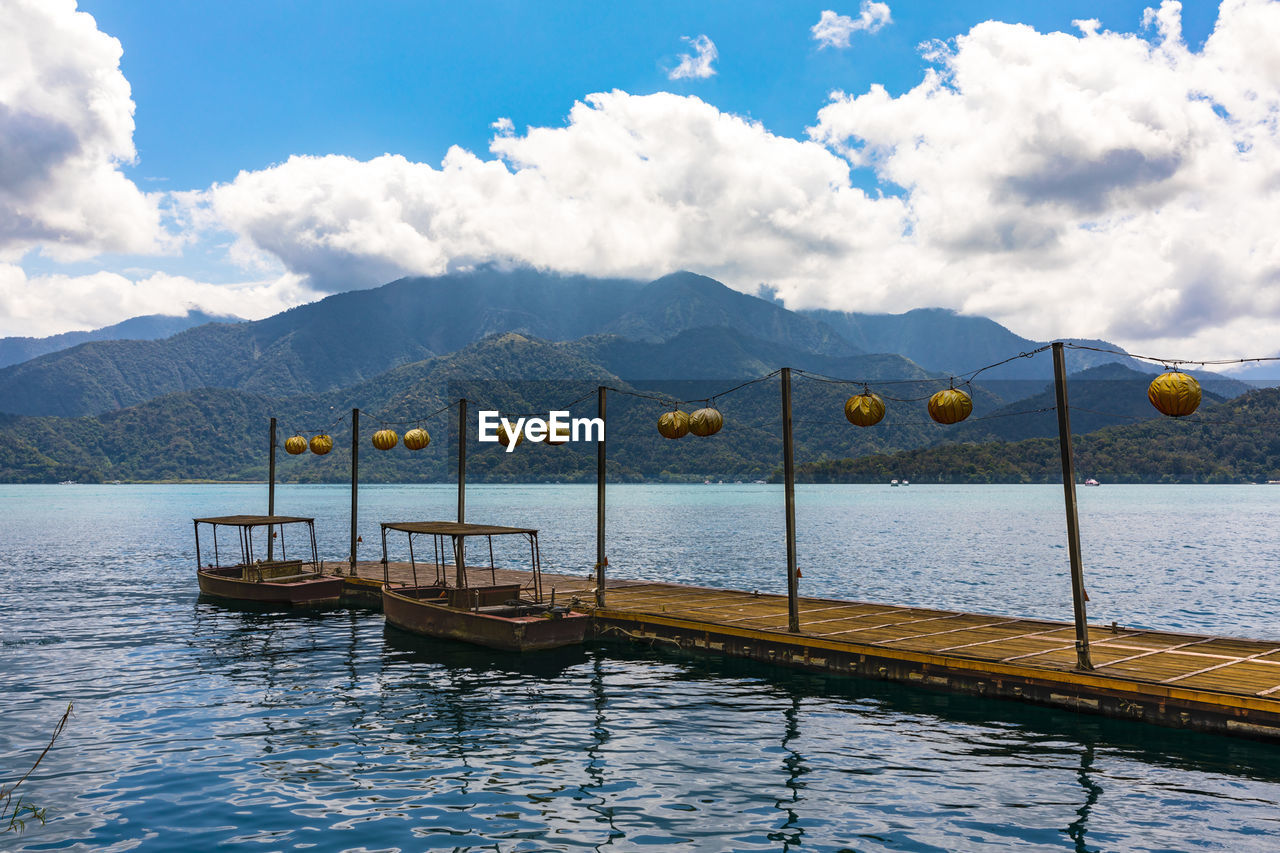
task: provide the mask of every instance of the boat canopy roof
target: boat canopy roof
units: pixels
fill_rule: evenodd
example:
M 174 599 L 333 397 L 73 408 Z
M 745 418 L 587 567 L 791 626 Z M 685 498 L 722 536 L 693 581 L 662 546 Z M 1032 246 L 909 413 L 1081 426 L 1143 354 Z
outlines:
M 413 521 L 409 522 L 385 522 L 381 524 L 383 530 L 396 530 L 414 534 L 461 536 L 488 536 L 514 534 L 537 535 L 537 529 L 441 521 Z
M 249 527 L 265 525 L 272 525 L 294 523 L 312 523 L 315 518 L 263 515 L 234 515 L 230 516 L 199 518 L 194 519 L 195 522 L 238 527 Z

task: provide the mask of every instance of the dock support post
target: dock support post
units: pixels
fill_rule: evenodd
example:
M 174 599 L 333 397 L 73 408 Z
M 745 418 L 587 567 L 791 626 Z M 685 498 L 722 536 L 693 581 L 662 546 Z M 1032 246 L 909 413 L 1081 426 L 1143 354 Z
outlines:
M 359 461 L 359 408 L 352 408 L 351 468 L 351 509 L 349 566 L 352 577 L 356 574 L 358 528 L 358 489 L 359 475 L 358 471 Z
M 458 462 L 457 523 L 465 523 L 465 517 L 466 454 L 467 401 L 465 397 L 459 399 L 458 434 Z
M 1077 667 L 1082 670 L 1092 670 L 1087 624 L 1087 617 L 1077 507 L 1076 488 L 1066 383 L 1066 372 L 1063 342 L 1053 342 L 1052 348 L 1055 382 L 1055 395 L 1058 420 L 1069 554 L 1076 639 Z
M 276 417 L 271 417 L 269 428 L 269 470 L 268 499 L 268 516 L 274 516 L 275 502 L 276 457 L 277 435 L 277 421 Z M 268 531 L 267 557 L 269 561 L 274 559 L 273 532 L 269 526 Z
M 597 486 L 596 585 L 595 602 L 597 608 L 605 607 L 606 561 L 606 446 L 605 442 L 606 434 L 606 388 L 599 385 L 597 394 L 598 410 L 598 417 L 601 422 L 601 432 L 597 447 Z
M 795 505 L 794 452 L 792 426 L 792 405 L 791 368 L 783 367 L 781 373 L 781 386 L 784 474 L 787 568 L 788 608 L 788 630 L 793 633 L 800 632 L 798 600 L 798 575 L 795 530 Z

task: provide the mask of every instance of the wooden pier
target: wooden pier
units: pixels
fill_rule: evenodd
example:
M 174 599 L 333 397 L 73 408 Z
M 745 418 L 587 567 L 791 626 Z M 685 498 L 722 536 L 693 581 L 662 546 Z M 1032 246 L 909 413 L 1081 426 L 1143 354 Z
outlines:
M 558 600 L 592 611 L 594 638 L 637 641 L 691 652 L 731 656 L 837 674 L 905 682 L 930 688 L 1024 701 L 1164 725 L 1280 741 L 1280 642 L 1274 642 L 1093 625 L 1088 630 L 1094 670 L 1076 669 L 1075 628 L 1072 623 L 819 598 L 799 598 L 799 632 L 790 632 L 787 596 L 663 583 L 609 580 L 604 607 L 596 607 L 595 577 L 543 574 L 544 592 L 554 588 Z M 363 562 L 346 578 L 350 599 L 375 605 L 383 576 L 382 563 Z M 393 564 L 393 579 L 407 581 L 408 564 Z M 498 583 L 515 581 L 520 575 L 497 569 L 494 576 Z

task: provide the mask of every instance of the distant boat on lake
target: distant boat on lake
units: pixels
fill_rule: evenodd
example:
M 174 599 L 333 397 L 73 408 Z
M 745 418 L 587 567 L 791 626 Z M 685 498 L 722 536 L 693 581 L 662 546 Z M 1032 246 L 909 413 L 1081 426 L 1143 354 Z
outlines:
M 1089 478 L 1084 481 L 1083 486 L 1101 486 L 1100 482 L 1095 479 Z

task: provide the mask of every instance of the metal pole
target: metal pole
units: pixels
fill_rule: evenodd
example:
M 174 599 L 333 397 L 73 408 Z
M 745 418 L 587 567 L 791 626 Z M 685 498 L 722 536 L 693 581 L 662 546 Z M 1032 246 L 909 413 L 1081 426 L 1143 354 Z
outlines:
M 1064 348 L 1062 342 L 1054 342 L 1052 347 L 1055 381 L 1056 403 L 1059 431 L 1066 514 L 1066 518 L 1076 639 L 1077 665 L 1080 670 L 1092 670 L 1087 629 L 1087 619 L 1077 507 L 1075 478 L 1067 393 Z
M 457 516 L 458 523 L 465 523 L 465 495 L 466 473 L 466 436 L 467 414 L 467 401 L 464 397 L 459 402 L 458 437 L 458 473 Z
M 598 417 L 602 424 L 597 449 L 597 527 L 596 590 L 595 599 L 596 607 L 601 608 L 605 607 L 606 561 L 606 450 L 605 437 L 606 401 L 606 388 L 601 385 L 598 389 Z
M 795 633 L 800 632 L 798 600 L 798 575 L 795 530 L 795 506 L 794 451 L 792 427 L 792 409 L 791 368 L 783 367 L 781 373 L 781 386 L 786 530 L 788 605 L 788 631 Z
M 359 476 L 358 472 L 359 458 L 359 408 L 352 408 L 351 468 L 351 511 L 350 534 L 350 555 L 349 560 L 350 572 L 354 577 L 356 573 L 357 551 L 358 491 Z
M 384 586 L 389 586 L 390 582 L 389 571 L 389 562 L 387 544 L 387 532 L 386 523 L 381 524 L 382 548 L 382 562 L 384 573 Z
M 268 516 L 274 516 L 275 502 L 275 484 L 277 433 L 277 421 L 276 417 L 271 417 L 269 431 L 269 477 L 268 500 Z M 268 552 L 267 557 L 269 561 L 274 559 L 273 541 L 270 527 L 268 527 Z

